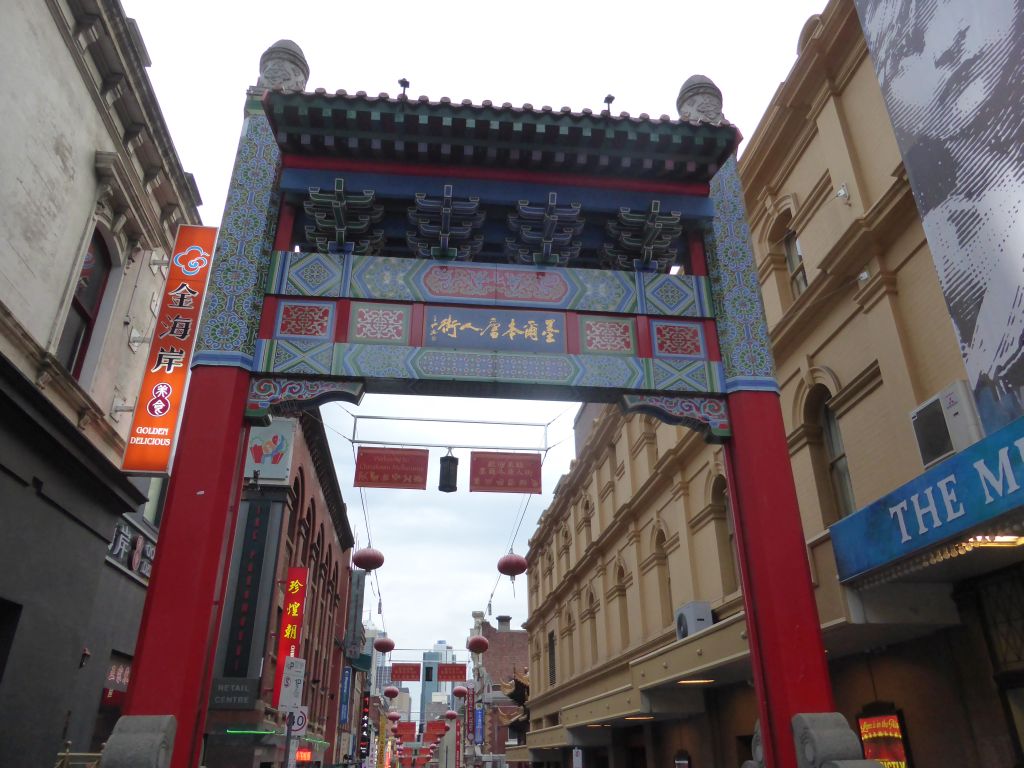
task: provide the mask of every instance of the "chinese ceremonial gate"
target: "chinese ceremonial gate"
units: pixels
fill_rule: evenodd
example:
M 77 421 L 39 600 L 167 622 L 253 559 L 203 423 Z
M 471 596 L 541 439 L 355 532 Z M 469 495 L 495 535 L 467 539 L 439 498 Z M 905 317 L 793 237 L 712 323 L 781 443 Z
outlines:
M 177 722 L 173 766 L 197 765 L 224 586 L 224 565 L 238 504 L 245 431 L 270 416 L 336 399 L 358 402 L 365 391 L 618 402 L 622 407 L 693 427 L 726 446 L 752 658 L 767 766 L 795 765 L 790 720 L 794 713 L 830 711 L 832 702 L 756 272 L 750 248 L 734 155 L 739 133 L 721 117 L 719 92 L 706 78 L 690 78 L 679 97 L 680 120 L 463 103 L 303 92 L 308 70 L 298 48 L 284 40 L 264 55 L 260 86 L 250 91 L 193 362 L 189 402 L 184 414 L 127 705 L 129 715 L 175 715 Z

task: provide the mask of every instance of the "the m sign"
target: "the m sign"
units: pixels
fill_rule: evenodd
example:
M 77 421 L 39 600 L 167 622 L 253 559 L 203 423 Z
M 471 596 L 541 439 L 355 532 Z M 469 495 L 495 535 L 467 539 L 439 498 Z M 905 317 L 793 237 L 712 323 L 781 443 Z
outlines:
M 989 522 L 1024 504 L 1024 419 L 1019 419 L 870 505 L 833 525 L 831 534 L 841 581 L 847 581 L 906 556 L 959 536 L 983 523 Z

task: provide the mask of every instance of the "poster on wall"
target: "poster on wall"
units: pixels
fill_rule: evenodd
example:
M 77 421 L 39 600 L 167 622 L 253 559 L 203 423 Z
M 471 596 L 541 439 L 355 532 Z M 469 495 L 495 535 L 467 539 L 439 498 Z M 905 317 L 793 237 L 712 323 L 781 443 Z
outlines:
M 254 478 L 258 475 L 258 483 L 266 485 L 289 485 L 292 460 L 292 452 L 297 422 L 293 419 L 275 418 L 271 425 L 264 427 L 251 427 L 246 448 L 244 473 L 246 478 Z
M 877 760 L 887 768 L 911 768 L 908 753 L 902 716 L 897 710 L 881 711 L 868 707 L 857 719 L 858 734 L 861 741 L 865 760 Z
M 854 0 L 858 12 L 950 314 L 982 424 L 989 434 L 1024 414 L 1024 205 L 1024 125 L 1020 106 L 1024 97 L 1024 38 L 1017 3 L 966 3 L 961 0 Z

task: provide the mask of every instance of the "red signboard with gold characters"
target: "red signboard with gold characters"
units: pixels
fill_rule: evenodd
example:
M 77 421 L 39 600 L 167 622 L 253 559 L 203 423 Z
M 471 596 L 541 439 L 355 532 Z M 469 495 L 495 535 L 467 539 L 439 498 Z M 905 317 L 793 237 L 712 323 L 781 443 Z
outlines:
M 360 446 L 357 455 L 355 475 L 353 487 L 393 488 L 400 489 L 426 489 L 429 451 L 424 449 L 381 448 Z
M 466 663 L 439 663 L 437 667 L 437 682 L 462 682 L 466 680 Z
M 278 636 L 278 649 L 273 702 L 275 707 L 279 706 L 282 678 L 285 666 L 284 661 L 287 656 L 296 657 L 300 646 L 304 613 L 304 605 L 307 587 L 308 568 L 289 568 L 284 586 L 284 604 Z
M 122 466 L 125 471 L 165 475 L 170 468 L 180 414 L 184 399 L 190 363 L 198 329 L 200 313 L 206 290 L 217 233 L 217 228 L 187 225 L 180 227 L 170 261 L 167 282 L 161 298 L 146 368 L 136 405 Z
M 541 455 L 534 453 L 489 452 L 475 451 L 471 453 L 470 468 L 470 491 L 502 492 L 511 493 L 541 493 Z

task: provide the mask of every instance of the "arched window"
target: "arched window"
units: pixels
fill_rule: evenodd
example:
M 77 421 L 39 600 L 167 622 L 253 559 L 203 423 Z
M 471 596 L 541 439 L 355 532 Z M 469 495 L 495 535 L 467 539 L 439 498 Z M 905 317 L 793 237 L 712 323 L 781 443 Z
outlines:
M 724 528 L 725 532 L 724 541 L 720 539 L 719 552 L 719 557 L 724 596 L 730 594 L 739 589 L 739 580 L 738 557 L 733 516 L 728 491 L 728 486 L 725 476 L 717 475 L 712 483 L 711 502 L 715 507 L 721 509 L 725 524 Z
M 843 441 L 836 417 L 825 400 L 821 406 L 819 420 L 832 488 L 836 501 L 839 518 L 854 512 L 855 506 L 854 496 Z
M 658 587 L 660 616 L 660 627 L 670 626 L 674 621 L 671 588 L 671 578 L 667 561 L 667 555 L 665 550 L 666 538 L 664 530 L 659 528 L 655 535 L 654 544 L 655 570 Z
M 620 564 L 616 570 L 616 589 L 617 593 L 616 597 L 621 648 L 624 650 L 629 647 L 630 639 L 628 609 L 626 597 L 626 574 L 624 566 Z
M 809 444 L 824 524 L 827 526 L 855 510 L 855 499 L 841 432 L 836 416 L 829 405 L 832 394 L 827 387 L 819 384 L 812 388 L 807 397 L 805 411 L 805 421 L 815 429 L 809 430 Z
M 798 298 L 806 288 L 808 284 L 804 267 L 802 251 L 796 233 L 792 231 L 787 231 L 782 241 L 783 248 L 790 277 L 790 283 L 792 294 L 794 299 Z
M 101 234 L 96 229 L 84 258 L 67 319 L 58 344 L 57 358 L 76 379 L 81 376 L 83 363 L 89 347 L 112 266 L 111 255 Z
M 591 666 L 596 666 L 598 662 L 598 642 L 597 619 L 598 604 L 594 592 L 588 592 L 587 606 L 589 630 L 589 638 Z

